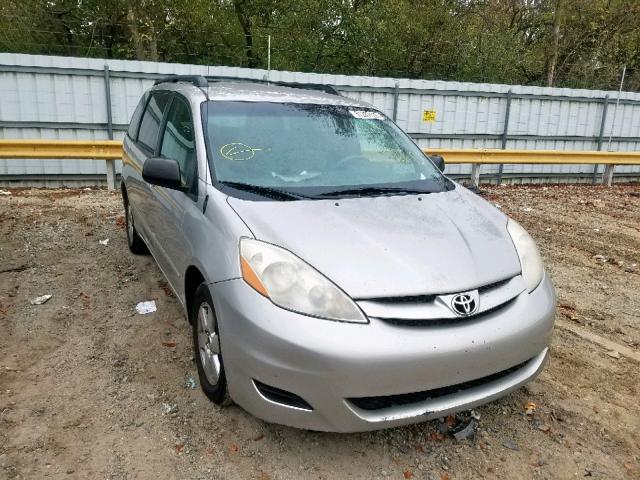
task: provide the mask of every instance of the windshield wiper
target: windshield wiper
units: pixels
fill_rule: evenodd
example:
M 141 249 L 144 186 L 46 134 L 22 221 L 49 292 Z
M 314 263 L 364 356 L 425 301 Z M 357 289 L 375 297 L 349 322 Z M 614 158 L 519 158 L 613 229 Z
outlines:
M 425 190 L 400 187 L 368 187 L 364 186 L 359 188 L 352 188 L 327 192 L 317 195 L 320 197 L 331 197 L 344 195 L 349 196 L 373 196 L 387 194 L 427 194 L 432 192 Z
M 220 181 L 222 185 L 228 186 L 236 189 L 245 191 L 272 198 L 277 198 L 283 200 L 298 200 L 311 198 L 291 192 L 270 187 L 262 186 L 240 182 L 226 181 Z

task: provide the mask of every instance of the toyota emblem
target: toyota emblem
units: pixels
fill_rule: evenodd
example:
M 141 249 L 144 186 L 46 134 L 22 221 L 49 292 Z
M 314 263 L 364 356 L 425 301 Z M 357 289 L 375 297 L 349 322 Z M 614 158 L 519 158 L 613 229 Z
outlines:
M 476 311 L 478 307 L 478 303 L 472 294 L 468 293 L 461 293 L 454 296 L 451 301 L 451 306 L 455 313 L 461 316 L 468 316 L 472 314 Z

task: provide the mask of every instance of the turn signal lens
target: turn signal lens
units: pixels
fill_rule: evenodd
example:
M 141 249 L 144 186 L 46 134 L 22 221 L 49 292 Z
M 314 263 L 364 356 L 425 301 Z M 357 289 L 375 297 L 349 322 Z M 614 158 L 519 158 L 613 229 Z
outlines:
M 247 261 L 242 257 L 240 258 L 241 264 L 241 268 L 243 279 L 253 288 L 259 293 L 268 298 L 268 294 L 264 286 L 251 267 Z

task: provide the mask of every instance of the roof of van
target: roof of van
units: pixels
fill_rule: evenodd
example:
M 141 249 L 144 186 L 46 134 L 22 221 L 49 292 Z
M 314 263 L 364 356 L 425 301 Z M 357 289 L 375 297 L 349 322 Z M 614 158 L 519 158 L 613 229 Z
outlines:
M 299 88 L 264 83 L 241 81 L 225 81 L 209 83 L 208 93 L 210 100 L 267 102 L 290 103 L 304 103 L 349 106 L 355 106 L 371 108 L 371 105 L 346 97 L 330 94 L 320 90 Z
M 374 108 L 370 104 L 346 97 L 332 94 L 319 90 L 301 87 L 291 87 L 261 82 L 224 80 L 220 81 L 210 82 L 207 91 L 210 100 L 217 101 L 236 101 L 259 102 L 290 103 L 302 103 L 360 107 L 367 108 Z M 177 90 L 187 93 L 193 91 L 198 88 L 187 82 L 180 82 L 176 83 L 161 83 L 154 88 Z

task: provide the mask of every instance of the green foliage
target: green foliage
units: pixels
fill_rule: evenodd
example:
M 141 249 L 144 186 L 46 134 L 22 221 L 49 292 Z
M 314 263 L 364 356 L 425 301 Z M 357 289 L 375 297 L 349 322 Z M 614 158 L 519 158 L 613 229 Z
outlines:
M 256 67 L 267 68 L 267 38 L 271 37 L 271 64 L 273 69 L 448 80 L 612 89 L 617 87 L 623 65 L 627 67 L 626 89 L 640 89 L 640 2 L 636 0 L 246 0 L 4 0 L 0 5 L 0 51 Z

